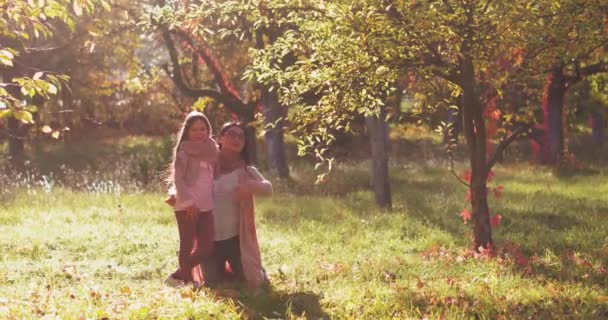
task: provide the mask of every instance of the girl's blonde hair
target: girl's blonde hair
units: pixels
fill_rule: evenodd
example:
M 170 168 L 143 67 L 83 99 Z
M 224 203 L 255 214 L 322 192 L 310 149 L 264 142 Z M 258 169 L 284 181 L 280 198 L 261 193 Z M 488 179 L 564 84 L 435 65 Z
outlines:
M 182 143 L 185 139 L 188 132 L 193 123 L 197 120 L 201 120 L 207 126 L 209 136 L 211 137 L 212 133 L 210 121 L 208 119 L 202 112 L 196 111 L 191 111 L 186 117 L 177 135 L 177 142 L 173 150 L 172 161 L 168 169 L 168 173 L 166 177 L 166 181 L 170 187 L 174 183 L 175 169 L 175 165 L 177 154 Z

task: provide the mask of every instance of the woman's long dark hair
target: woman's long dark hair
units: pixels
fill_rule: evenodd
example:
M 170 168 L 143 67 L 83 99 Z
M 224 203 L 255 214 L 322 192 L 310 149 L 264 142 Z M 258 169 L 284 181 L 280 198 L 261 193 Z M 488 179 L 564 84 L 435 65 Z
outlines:
M 242 130 L 244 135 L 247 133 L 246 132 L 245 127 L 242 123 L 236 122 L 228 122 L 224 124 L 223 124 L 219 130 L 218 135 L 218 143 L 221 137 L 231 128 L 233 127 L 237 127 L 241 129 Z M 248 146 L 248 142 L 245 135 L 244 137 L 244 146 L 241 152 L 240 153 L 241 158 L 244 162 L 246 166 L 251 164 L 251 160 L 249 157 Z M 221 150 L 221 144 L 220 142 L 219 147 Z

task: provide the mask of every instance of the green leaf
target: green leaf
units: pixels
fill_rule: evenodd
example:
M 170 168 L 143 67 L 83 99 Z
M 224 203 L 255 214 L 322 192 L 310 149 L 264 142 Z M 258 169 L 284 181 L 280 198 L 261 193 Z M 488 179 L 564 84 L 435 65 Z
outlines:
M 58 91 L 56 86 L 52 84 L 48 84 L 48 91 L 49 93 L 54 95 L 57 94 Z
M 14 114 L 15 118 L 16 118 L 22 122 L 28 124 L 32 124 L 34 123 L 32 114 L 28 111 L 24 110 L 18 110 L 20 111 L 15 111 Z
M 101 0 L 103 1 L 100 2 L 102 7 L 107 11 L 110 11 L 111 9 L 111 8 L 110 4 L 106 1 Z
M 4 110 L 0 110 L 0 119 L 2 119 L 11 115 L 12 114 L 12 110 L 8 109 L 2 109 Z M 0 102 L 0 104 L 2 103 L 4 102 Z
M 83 13 L 83 9 L 78 0 L 74 0 L 73 3 L 72 7 L 74 11 L 74 12 L 77 16 L 81 16 Z
M 25 110 L 30 111 L 28 112 L 34 113 L 39 111 L 39 108 L 35 105 L 29 105 L 25 107 Z
M 2 50 L 0 50 L 0 57 L 4 56 L 5 57 L 10 60 L 14 59 L 14 55 L 10 50 L 4 49 Z
M 29 96 L 30 95 L 30 91 L 28 87 L 26 86 L 22 86 L 20 89 L 21 93 L 25 96 Z
M 4 49 L 2 50 L 0 50 L 0 64 L 8 66 L 13 66 L 13 62 L 11 61 L 15 58 L 14 57 L 13 53 L 8 50 Z

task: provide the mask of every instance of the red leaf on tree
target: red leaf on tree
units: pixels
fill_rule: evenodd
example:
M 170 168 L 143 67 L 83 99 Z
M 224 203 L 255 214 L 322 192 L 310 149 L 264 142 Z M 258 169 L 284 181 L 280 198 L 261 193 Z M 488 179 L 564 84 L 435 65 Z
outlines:
M 467 189 L 466 200 L 470 202 L 472 198 L 471 194 L 471 190 L 469 189 L 468 191 Z
M 412 88 L 416 85 L 417 81 L 416 75 L 413 73 L 409 73 L 408 75 L 407 84 L 408 88 Z
M 526 51 L 525 48 L 518 48 L 514 50 L 513 51 L 513 56 L 515 64 L 516 65 L 521 65 L 524 61 L 524 56 Z
M 502 186 L 498 186 L 494 188 L 493 187 L 493 192 L 496 199 L 500 199 L 502 197 L 502 193 L 504 189 L 504 187 Z
M 471 218 L 471 213 L 468 209 L 464 209 L 459 215 L 462 217 L 464 224 L 468 224 L 467 223 Z
M 497 214 L 491 217 L 490 222 L 491 226 L 495 227 L 500 225 L 502 221 L 502 217 L 503 218 L 500 214 Z
M 463 178 L 466 182 L 470 184 L 471 180 L 471 172 L 469 170 L 465 170 L 463 174 Z
M 493 149 L 493 144 L 491 140 L 489 139 L 487 139 L 486 142 L 486 157 L 490 157 L 491 154 Z
M 488 173 L 487 178 L 487 182 L 490 182 L 493 178 L 494 176 L 495 178 L 495 174 L 491 169 Z
M 498 129 L 496 121 L 488 121 L 486 128 L 486 132 L 488 139 L 488 140 L 493 137 L 497 133 Z

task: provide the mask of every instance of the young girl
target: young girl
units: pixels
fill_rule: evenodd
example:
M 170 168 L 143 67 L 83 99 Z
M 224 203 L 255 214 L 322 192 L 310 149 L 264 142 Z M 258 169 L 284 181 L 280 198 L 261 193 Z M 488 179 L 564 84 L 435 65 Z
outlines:
M 212 197 L 214 173 L 214 169 L 218 156 L 218 148 L 216 143 L 211 137 L 211 127 L 209 121 L 202 112 L 194 111 L 188 114 L 178 135 L 178 142 L 174 150 L 173 162 L 170 171 L 169 182 L 172 186 L 175 197 L 174 209 L 178 227 L 180 241 L 179 254 L 179 269 L 167 279 L 168 284 L 176 286 L 191 283 L 199 286 L 202 282 L 202 274 L 199 266 L 201 259 L 211 254 L 214 239 L 212 210 L 214 206 Z

